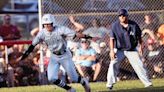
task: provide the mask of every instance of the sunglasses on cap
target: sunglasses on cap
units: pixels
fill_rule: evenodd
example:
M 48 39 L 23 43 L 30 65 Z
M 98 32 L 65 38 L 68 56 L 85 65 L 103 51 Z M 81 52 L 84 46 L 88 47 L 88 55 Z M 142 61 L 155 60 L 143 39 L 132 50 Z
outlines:
M 81 41 L 81 43 L 87 43 L 87 41 Z

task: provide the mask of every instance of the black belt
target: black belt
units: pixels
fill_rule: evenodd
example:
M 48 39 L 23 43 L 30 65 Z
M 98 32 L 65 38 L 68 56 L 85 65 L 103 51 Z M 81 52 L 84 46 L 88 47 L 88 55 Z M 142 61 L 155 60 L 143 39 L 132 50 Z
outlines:
M 54 51 L 53 54 L 58 55 L 62 55 L 67 51 L 65 50 L 61 50 L 59 51 Z

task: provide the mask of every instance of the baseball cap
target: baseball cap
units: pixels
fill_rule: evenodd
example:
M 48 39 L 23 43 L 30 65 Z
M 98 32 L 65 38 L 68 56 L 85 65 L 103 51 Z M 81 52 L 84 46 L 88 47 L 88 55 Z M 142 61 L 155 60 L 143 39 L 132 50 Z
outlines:
M 124 16 L 128 16 L 128 11 L 125 9 L 120 9 L 119 11 L 118 9 L 118 14 L 119 16 L 123 15 Z

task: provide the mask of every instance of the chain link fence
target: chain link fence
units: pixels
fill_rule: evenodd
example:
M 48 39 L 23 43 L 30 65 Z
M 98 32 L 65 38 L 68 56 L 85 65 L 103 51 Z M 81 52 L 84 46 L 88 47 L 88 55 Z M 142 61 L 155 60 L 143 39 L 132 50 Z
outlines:
M 64 25 L 70 27 L 73 25 L 69 22 L 69 16 L 74 16 L 76 21 L 77 21 L 83 25 L 85 25 L 85 30 L 87 30 L 87 28 L 91 27 L 91 22 L 94 18 L 99 19 L 101 24 L 108 29 L 110 29 L 110 24 L 115 21 L 118 17 L 117 15 L 117 11 L 122 8 L 128 9 L 129 13 L 129 18 L 137 22 L 140 26 L 142 30 L 144 29 L 145 21 L 145 17 L 146 15 L 150 15 L 152 20 L 155 24 L 154 29 L 157 30 L 159 26 L 163 23 L 164 23 L 164 1 L 162 0 L 148 0 L 150 1 L 144 0 L 93 0 L 60 0 L 62 1 L 54 0 L 42 0 L 42 14 L 49 13 L 53 14 L 56 18 L 57 21 L 59 25 Z M 163 74 L 164 68 L 164 61 L 163 54 L 164 52 L 163 45 L 159 45 L 158 43 L 153 44 L 152 46 L 153 50 L 151 50 L 151 46 L 149 46 L 148 39 L 151 38 L 147 35 L 143 35 L 144 45 L 144 55 L 142 59 L 148 71 L 150 78 L 160 78 L 164 77 L 164 72 Z M 133 79 L 137 79 L 136 73 L 134 71 L 126 58 L 121 64 L 120 67 L 120 72 L 118 76 L 119 79 L 122 80 Z M 97 81 L 106 81 L 106 76 L 108 68 L 110 61 L 109 54 L 108 52 L 105 56 L 99 57 L 104 61 L 101 65 L 101 70 L 97 78 Z M 84 69 L 86 76 L 88 76 L 86 70 Z
M 153 29 L 156 31 L 154 32 L 156 41 L 151 40 L 149 35 L 147 34 L 143 35 L 144 47 L 144 53 L 142 59 L 146 68 L 147 68 L 150 78 L 163 78 L 164 76 L 164 45 L 163 45 L 158 41 L 162 38 L 157 37 L 157 31 L 160 25 L 164 23 L 164 0 L 111 0 L 41 0 L 41 8 L 42 15 L 46 13 L 50 13 L 54 15 L 56 17 L 56 21 L 58 25 L 62 25 L 67 26 L 73 29 L 77 29 L 74 25 L 70 20 L 70 16 L 72 16 L 76 22 L 85 27 L 81 30 L 79 31 L 84 31 L 92 27 L 92 20 L 97 19 L 101 25 L 101 27 L 102 27 L 109 31 L 112 23 L 113 22 L 118 19 L 117 12 L 119 9 L 124 8 L 128 10 L 129 14 L 129 18 L 137 22 L 142 30 L 144 29 L 145 21 L 145 16 L 147 15 L 151 17 L 150 19 L 154 24 Z M 97 60 L 101 66 L 97 67 L 101 70 L 99 71 L 96 80 L 92 80 L 95 73 L 95 69 L 94 71 L 90 66 L 89 68 L 83 67 L 82 68 L 85 77 L 89 77 L 91 82 L 92 81 L 106 81 L 107 77 L 107 72 L 110 62 L 109 52 L 110 52 L 108 44 L 109 40 L 108 36 L 104 35 L 102 41 L 98 44 L 102 49 L 103 47 L 102 53 L 97 54 Z M 136 74 L 126 58 L 125 58 L 121 64 L 120 65 L 119 73 L 118 78 L 120 80 L 129 80 L 138 79 L 138 78 Z M 28 19 L 36 19 L 34 20 L 30 20 L 30 24 L 31 24 L 32 28 L 30 30 L 25 29 L 23 30 L 29 33 L 27 34 L 30 35 L 29 32 L 34 26 L 38 25 L 36 22 L 38 22 L 37 14 L 29 14 L 33 17 Z M 20 15 L 20 14 L 13 14 L 12 17 L 19 15 L 19 19 L 21 19 Z M 38 80 L 37 78 L 37 83 L 34 84 L 32 80 L 32 85 L 36 85 L 39 84 Z M 34 56 L 35 57 L 29 59 L 37 58 L 38 60 L 38 55 L 34 55 Z M 22 29 L 26 27 L 24 22 L 23 21 L 23 25 Z M 93 29 L 92 34 L 96 34 Z M 31 23 L 35 23 L 36 23 L 36 25 L 32 24 Z M 24 36 L 27 36 L 26 32 Z M 29 39 L 27 38 L 31 36 L 29 36 L 25 38 Z M 21 15 L 25 15 L 26 14 L 22 14 Z M 16 17 L 17 23 L 18 21 Z M 1 19 L 3 21 L 2 17 Z M 0 22 L 2 24 L 1 20 Z M 79 41 L 79 39 L 76 40 Z

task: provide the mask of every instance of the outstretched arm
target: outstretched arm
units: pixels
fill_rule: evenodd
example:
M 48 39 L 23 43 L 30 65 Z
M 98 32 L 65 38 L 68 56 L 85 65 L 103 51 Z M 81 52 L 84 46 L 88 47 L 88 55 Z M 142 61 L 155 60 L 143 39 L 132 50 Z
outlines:
M 81 24 L 75 21 L 74 17 L 72 16 L 70 16 L 69 19 L 72 24 L 76 27 L 76 30 L 75 31 L 77 32 L 81 30 L 84 30 L 84 26 Z
M 29 47 L 22 56 L 20 60 L 24 60 L 33 50 L 35 47 L 36 46 L 30 45 Z

